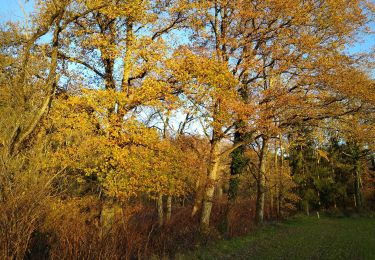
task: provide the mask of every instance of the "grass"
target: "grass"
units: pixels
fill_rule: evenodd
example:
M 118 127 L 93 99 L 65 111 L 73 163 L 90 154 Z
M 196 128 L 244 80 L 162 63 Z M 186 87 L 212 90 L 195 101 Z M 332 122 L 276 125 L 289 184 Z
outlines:
M 329 218 L 325 217 L 318 219 L 315 217 L 297 217 L 283 223 L 277 224 L 269 224 L 263 227 L 245 237 L 236 238 L 229 240 L 220 241 L 206 248 L 201 248 L 194 252 L 178 257 L 180 259 L 336 259 L 375 259 L 375 217 L 341 218 Z

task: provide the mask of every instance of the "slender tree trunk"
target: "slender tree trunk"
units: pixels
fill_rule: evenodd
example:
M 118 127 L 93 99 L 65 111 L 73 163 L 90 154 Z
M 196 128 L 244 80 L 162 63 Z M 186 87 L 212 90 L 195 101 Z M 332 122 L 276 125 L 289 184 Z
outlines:
M 279 173 L 278 180 L 278 191 L 277 198 L 278 196 L 277 214 L 278 218 L 282 217 L 282 213 L 281 211 L 282 207 L 283 195 L 283 186 L 282 179 L 284 164 L 284 153 L 282 140 L 282 136 L 281 133 L 279 138 L 280 148 L 280 170 L 277 172 Z
M 270 194 L 269 192 L 270 200 L 270 206 L 269 211 L 270 209 L 269 217 L 271 218 L 273 217 L 274 205 L 273 191 L 272 190 L 274 189 L 270 188 Z
M 14 139 L 13 137 L 9 146 L 9 155 L 12 156 L 15 150 L 20 149 L 23 143 L 34 131 L 41 120 L 43 116 L 49 109 L 56 90 L 57 85 L 56 80 L 56 73 L 58 61 L 59 36 L 61 31 L 60 22 L 65 11 L 61 9 L 57 16 L 55 23 L 55 28 L 53 34 L 52 45 L 51 62 L 49 68 L 49 73 L 46 84 L 49 88 L 49 91 L 41 107 L 28 126 L 24 129 L 22 129 L 18 126 L 15 132 Z M 23 70 L 21 73 L 23 82 L 25 82 L 27 63 L 29 58 L 30 52 L 30 46 L 35 40 L 31 41 L 27 45 L 26 51 Z
M 265 176 L 263 171 L 261 169 L 259 172 L 257 184 L 257 190 L 256 209 L 256 220 L 258 224 L 262 224 L 264 219 L 264 214 L 265 194 Z
M 278 163 L 277 145 L 277 143 L 275 140 L 275 169 L 274 167 L 276 178 L 275 188 L 276 210 L 276 217 L 279 218 L 280 216 L 280 171 Z
M 133 23 L 129 20 L 126 25 L 126 47 L 124 61 L 123 77 L 121 87 L 122 87 L 122 91 L 126 92 L 128 97 L 130 94 L 130 89 L 129 82 L 131 67 L 132 69 L 131 62 L 131 55 L 133 51 L 133 43 L 134 39 L 133 30 Z
M 258 175 L 257 184 L 257 189 L 256 210 L 256 220 L 258 224 L 262 224 L 264 219 L 264 208 L 265 200 L 266 180 L 265 176 L 266 170 L 267 154 L 268 144 L 268 140 L 267 138 L 263 138 L 263 142 L 261 151 L 260 155 L 260 159 Z
M 318 213 L 321 209 L 321 197 L 319 189 L 317 192 L 318 200 L 318 207 L 317 214 L 320 214 Z M 320 175 L 318 171 L 318 176 L 317 176 L 318 178 L 319 183 L 320 181 Z M 318 160 L 316 164 L 316 168 L 318 168 L 319 160 Z
M 278 163 L 277 144 L 277 140 L 275 140 L 274 149 L 274 178 L 275 182 L 274 184 L 275 194 L 273 194 L 272 188 L 271 190 L 270 188 L 271 204 L 271 214 L 273 217 L 274 205 L 274 197 L 275 195 L 276 201 L 276 206 L 278 203 L 278 183 L 279 185 L 278 176 Z M 276 214 L 278 218 L 278 209 L 277 210 Z M 279 207 L 277 205 L 276 207 L 277 209 Z
M 355 201 L 355 205 L 357 209 L 358 210 L 362 210 L 363 206 L 362 196 L 361 187 L 361 181 L 360 177 L 361 174 L 360 163 L 358 159 L 355 163 Z
M 201 230 L 204 232 L 208 230 L 213 201 L 214 196 L 215 186 L 219 172 L 220 160 L 220 155 L 219 146 L 217 142 L 213 142 L 212 145 L 210 155 L 211 153 L 210 165 L 208 170 L 206 184 L 204 192 L 204 196 L 202 206 L 201 223 L 200 221 Z
M 25 87 L 24 84 L 27 77 L 26 78 L 27 73 L 27 69 L 30 58 L 30 54 L 31 50 L 34 46 L 35 41 L 48 32 L 53 24 L 56 24 L 55 33 L 58 29 L 58 33 L 59 35 L 61 29 L 59 25 L 65 10 L 61 8 L 53 15 L 51 15 L 48 21 L 44 23 L 45 25 L 38 28 L 37 29 L 27 41 L 26 45 L 25 46 L 21 63 L 21 70 L 19 76 L 19 86 L 23 88 Z M 55 39 L 52 41 L 57 42 Z M 23 97 L 26 99 L 26 95 Z
M 309 203 L 307 200 L 305 203 L 305 207 L 306 215 L 309 216 L 310 214 L 309 207 Z
M 170 194 L 167 198 L 167 206 L 166 221 L 169 222 L 170 222 L 171 218 L 172 210 L 172 197 Z
M 280 217 L 280 197 L 279 192 L 279 188 L 277 185 L 276 194 L 276 215 L 279 220 Z
M 163 196 L 161 193 L 158 197 L 157 202 L 158 218 L 159 227 L 162 227 L 163 225 L 164 220 L 163 205 Z

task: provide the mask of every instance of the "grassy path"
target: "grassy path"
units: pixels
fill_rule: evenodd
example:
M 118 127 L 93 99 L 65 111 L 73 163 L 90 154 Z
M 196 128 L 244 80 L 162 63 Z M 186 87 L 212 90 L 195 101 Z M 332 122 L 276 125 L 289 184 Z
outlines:
M 207 248 L 203 248 L 189 255 L 185 255 L 182 259 L 336 259 L 375 259 L 375 218 L 323 218 L 319 219 L 311 217 L 296 218 L 281 224 L 269 225 L 245 237 L 237 238 L 227 241 L 221 241 Z

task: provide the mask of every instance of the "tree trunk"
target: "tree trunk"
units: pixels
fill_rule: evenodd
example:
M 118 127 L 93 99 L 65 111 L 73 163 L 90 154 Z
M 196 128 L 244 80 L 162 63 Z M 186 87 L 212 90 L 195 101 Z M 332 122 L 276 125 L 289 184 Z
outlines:
M 305 207 L 306 215 L 309 216 L 310 214 L 309 207 L 309 203 L 307 200 L 305 203 Z
M 270 202 L 269 215 L 270 218 L 273 218 L 274 205 L 273 192 L 271 186 L 270 188 L 270 192 L 269 194 L 270 198 Z
M 49 87 L 49 91 L 41 107 L 35 116 L 29 124 L 24 130 L 17 127 L 16 132 L 15 138 L 12 138 L 11 143 L 9 146 L 9 155 L 12 156 L 15 150 L 21 149 L 22 144 L 34 131 L 41 120 L 43 116 L 49 109 L 54 95 L 56 90 L 57 85 L 56 80 L 56 74 L 58 59 L 59 37 L 61 31 L 60 22 L 65 11 L 62 8 L 57 15 L 55 23 L 55 28 L 53 34 L 52 44 L 51 61 L 49 68 L 49 73 L 47 79 L 46 85 Z M 23 70 L 21 73 L 22 77 L 26 77 L 27 62 L 28 62 L 31 44 L 35 41 L 34 37 L 33 40 L 29 42 L 26 51 Z M 23 83 L 26 78 L 22 78 Z
M 170 194 L 167 198 L 167 210 L 166 221 L 169 222 L 170 222 L 171 218 L 172 208 L 172 197 Z
M 163 196 L 164 195 L 160 194 L 157 201 L 158 218 L 159 227 L 162 227 L 163 225 L 164 218 L 163 213 Z
M 257 185 L 257 189 L 256 210 L 256 221 L 258 224 L 262 224 L 264 219 L 264 210 L 265 198 L 266 180 L 265 176 L 266 170 L 267 152 L 268 146 L 267 145 L 268 140 L 267 138 L 263 138 L 263 142 L 261 151 L 260 156 L 259 169 L 258 174 Z
M 278 166 L 278 159 L 276 141 L 275 143 L 275 170 L 276 178 L 275 176 L 276 181 L 275 186 L 275 196 L 276 202 L 275 200 L 276 208 L 276 217 L 279 218 L 280 216 L 280 176 L 280 170 Z
M 215 186 L 219 171 L 220 159 L 220 154 L 219 147 L 218 143 L 214 142 L 213 141 L 211 150 L 210 163 L 207 175 L 206 185 L 204 190 L 204 194 L 202 206 L 201 223 L 200 221 L 201 230 L 204 232 L 208 230 L 213 201 Z
M 115 81 L 113 77 L 114 64 L 114 60 L 110 58 L 105 58 L 102 60 L 104 65 L 105 70 L 104 79 L 105 89 L 108 90 L 115 90 L 116 86 L 115 85 Z
M 277 195 L 278 199 L 277 212 L 277 216 L 278 218 L 282 217 L 282 213 L 281 208 L 282 210 L 283 192 L 283 186 L 282 179 L 284 164 L 284 153 L 282 140 L 282 136 L 281 133 L 279 137 L 280 149 L 280 167 L 278 179 L 278 193 Z
M 355 205 L 357 209 L 358 210 L 362 210 L 363 206 L 362 196 L 361 187 L 361 183 L 360 174 L 361 176 L 360 162 L 357 160 L 355 164 L 355 201 Z
M 240 183 L 239 177 L 243 172 L 248 163 L 249 159 L 245 153 L 245 146 L 243 145 L 237 148 L 230 154 L 231 156 L 230 175 L 228 193 L 228 201 L 225 214 L 225 218 L 223 219 L 222 228 L 223 232 L 229 233 L 229 220 L 232 209 L 236 201 L 238 195 L 239 181 Z M 239 121 L 236 125 L 236 130 L 234 134 L 234 146 L 244 141 L 248 137 L 249 133 L 244 133 L 239 129 L 244 126 L 244 121 Z M 244 100 L 247 98 L 245 95 L 247 93 L 241 93 Z
M 278 220 L 280 217 L 280 197 L 279 192 L 279 188 L 277 185 L 276 194 L 276 216 Z
M 200 176 L 196 183 L 196 189 L 197 189 L 194 201 L 194 204 L 191 215 L 192 217 L 196 215 L 196 214 L 201 207 L 203 199 L 204 193 L 204 186 L 205 178 L 202 177 L 204 176 Z
M 242 173 L 248 162 L 248 159 L 245 154 L 245 149 L 244 145 L 242 145 L 234 150 L 231 154 L 232 161 L 231 162 L 230 169 L 230 173 L 231 177 L 229 182 L 228 197 L 229 203 L 234 203 L 237 197 L 238 188 L 239 184 L 239 175 Z M 234 145 L 235 145 L 244 141 L 245 139 L 245 134 L 239 131 L 237 126 L 235 134 L 234 135 Z M 241 126 L 245 123 L 241 122 L 237 125 Z
M 131 55 L 133 51 L 133 43 L 134 39 L 133 30 L 133 23 L 129 20 L 126 25 L 126 47 L 124 61 L 123 77 L 122 81 L 121 86 L 122 91 L 126 92 L 128 97 L 130 94 L 130 90 L 129 81 L 131 69 Z

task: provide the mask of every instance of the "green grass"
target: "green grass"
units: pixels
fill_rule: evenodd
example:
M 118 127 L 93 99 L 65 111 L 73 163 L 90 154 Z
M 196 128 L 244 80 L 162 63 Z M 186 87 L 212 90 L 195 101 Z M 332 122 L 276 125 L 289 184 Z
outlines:
M 178 257 L 180 259 L 336 259 L 375 259 L 375 218 L 366 217 L 350 218 L 334 218 L 298 217 L 279 224 L 268 225 L 252 233 L 247 236 L 224 241 L 220 241 L 206 248 L 201 248 L 196 251 L 186 255 Z

